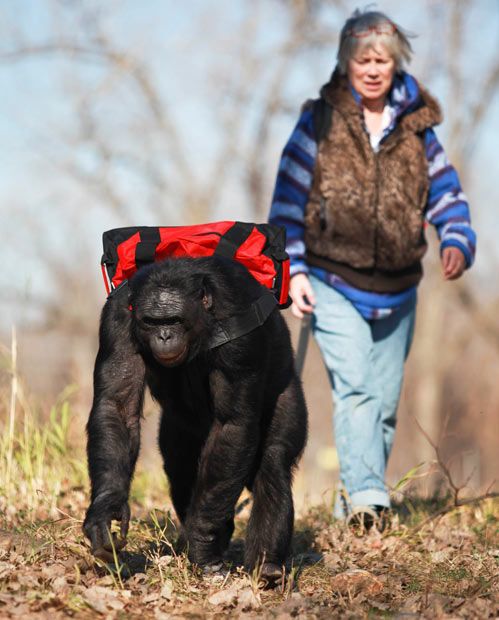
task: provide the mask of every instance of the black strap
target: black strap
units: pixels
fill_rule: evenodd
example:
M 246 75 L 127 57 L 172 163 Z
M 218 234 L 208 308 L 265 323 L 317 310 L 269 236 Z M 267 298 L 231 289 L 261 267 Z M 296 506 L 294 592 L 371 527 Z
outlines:
M 124 280 L 117 288 L 111 289 L 111 290 L 108 296 L 108 299 L 116 296 L 122 291 L 126 290 L 128 296 L 128 280 Z
M 137 269 L 147 264 L 154 262 L 157 245 L 159 244 L 161 239 L 159 229 L 158 227 L 148 227 L 140 230 L 140 237 L 141 241 L 136 245 L 135 254 L 135 260 Z
M 241 222 L 235 222 L 233 226 L 221 236 L 218 246 L 215 250 L 214 254 L 228 258 L 233 259 L 236 253 L 239 248 L 249 236 L 254 228 L 254 224 L 252 224 Z
M 318 144 L 328 135 L 332 122 L 332 106 L 322 97 L 315 101 L 313 111 L 313 124 L 316 143 Z
M 209 344 L 210 349 L 217 347 L 239 337 L 247 334 L 264 324 L 271 313 L 277 305 L 277 301 L 272 293 L 266 292 L 252 304 L 246 312 L 237 315 L 217 324 L 215 328 Z

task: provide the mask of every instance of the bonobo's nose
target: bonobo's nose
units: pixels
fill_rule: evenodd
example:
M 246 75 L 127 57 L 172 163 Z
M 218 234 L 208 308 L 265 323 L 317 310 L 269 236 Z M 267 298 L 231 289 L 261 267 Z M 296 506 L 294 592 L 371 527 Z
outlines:
M 162 332 L 158 334 L 158 339 L 162 341 L 162 342 L 166 342 L 171 339 L 171 334 L 168 332 Z

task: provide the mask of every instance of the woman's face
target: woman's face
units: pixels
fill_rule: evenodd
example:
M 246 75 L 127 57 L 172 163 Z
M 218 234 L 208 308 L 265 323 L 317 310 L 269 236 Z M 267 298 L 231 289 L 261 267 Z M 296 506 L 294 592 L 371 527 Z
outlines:
M 391 87 L 395 71 L 395 63 L 393 59 L 382 45 L 379 45 L 374 48 L 365 48 L 357 53 L 354 57 L 349 60 L 347 73 L 350 82 L 353 87 L 366 102 L 372 102 L 384 100 Z

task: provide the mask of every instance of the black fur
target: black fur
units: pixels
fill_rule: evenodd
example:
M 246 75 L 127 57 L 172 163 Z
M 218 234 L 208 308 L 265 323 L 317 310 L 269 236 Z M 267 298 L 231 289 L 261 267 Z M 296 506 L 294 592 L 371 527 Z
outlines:
M 182 526 L 182 535 L 192 562 L 203 565 L 219 562 L 233 532 L 235 504 L 245 485 L 253 492 L 253 506 L 247 529 L 245 563 L 249 570 L 264 558 L 269 574 L 285 562 L 293 529 L 292 473 L 306 441 L 307 414 L 301 385 L 295 373 L 288 329 L 277 308 L 260 328 L 211 350 L 207 344 L 216 323 L 244 311 L 265 289 L 239 264 L 223 258 L 172 259 L 141 269 L 130 282 L 130 295 L 119 292 L 108 300 L 102 312 L 99 349 L 94 372 L 94 400 L 87 427 L 88 437 L 88 459 L 92 490 L 84 527 L 95 555 L 110 556 L 108 533 L 112 519 L 120 521 L 123 540 L 127 532 L 129 519 L 128 496 L 140 443 L 140 422 L 145 384 L 162 409 L 159 443 L 171 489 L 172 500 Z

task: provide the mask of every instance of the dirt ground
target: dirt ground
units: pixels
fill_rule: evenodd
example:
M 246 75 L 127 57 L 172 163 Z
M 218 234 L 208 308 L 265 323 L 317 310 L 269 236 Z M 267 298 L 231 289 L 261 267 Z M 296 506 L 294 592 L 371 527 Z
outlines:
M 437 518 L 431 517 L 445 506 L 445 499 L 431 501 L 407 500 L 396 508 L 391 525 L 382 533 L 374 531 L 361 537 L 331 519 L 329 507 L 319 506 L 311 509 L 296 522 L 292 553 L 285 578 L 274 591 L 262 588 L 257 573 L 248 576 L 241 568 L 245 525 L 250 505 L 237 518 L 236 530 L 222 572 L 208 577 L 188 564 L 187 558 L 172 551 L 177 529 L 169 513 L 147 508 L 137 499 L 132 503 L 133 519 L 126 550 L 120 553 L 117 565 L 96 564 L 81 533 L 81 517 L 84 513 L 86 494 L 82 487 L 61 489 L 56 514 L 30 520 L 27 512 L 1 501 L 0 562 L 0 618 L 139 618 L 167 619 L 173 618 L 275 618 L 280 620 L 312 618 L 496 618 L 499 614 L 499 548 L 497 503 L 487 500 L 448 512 Z

